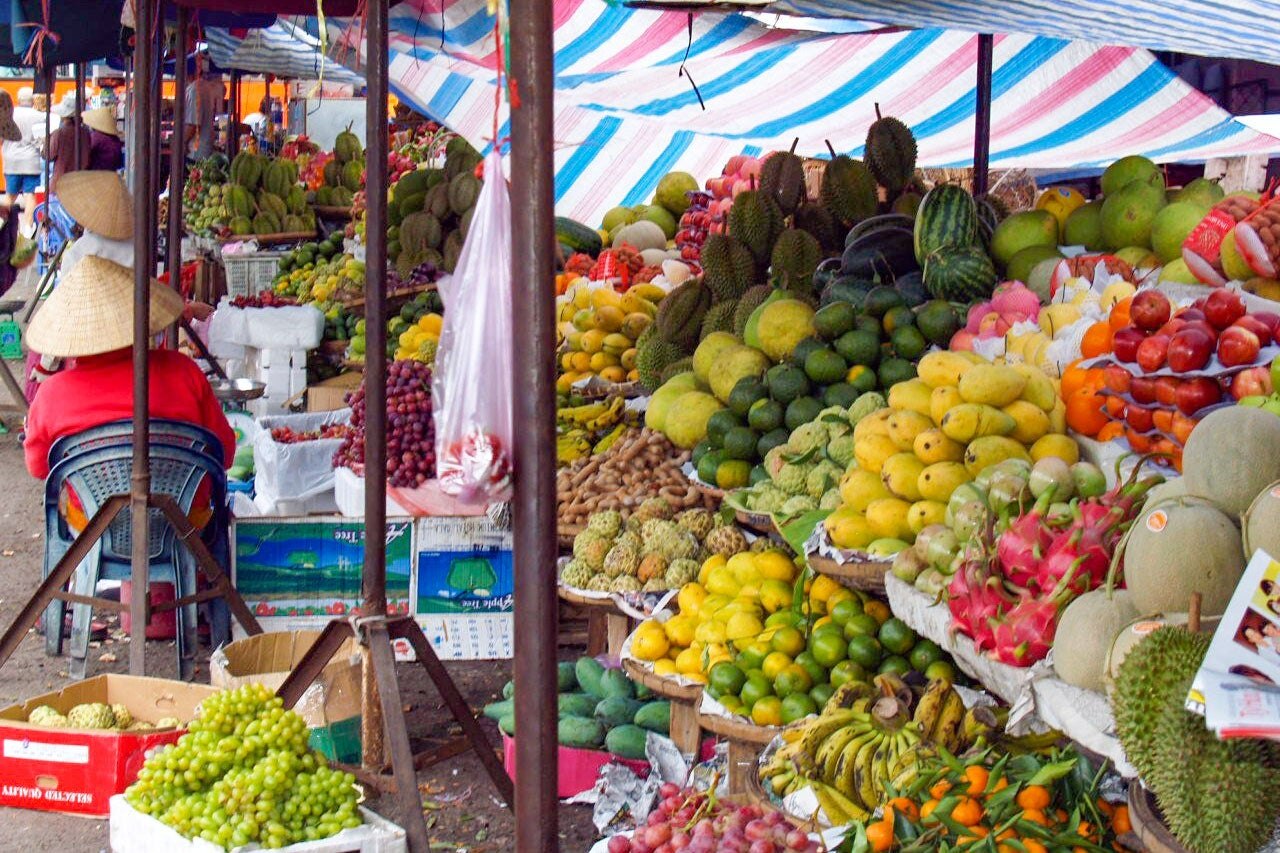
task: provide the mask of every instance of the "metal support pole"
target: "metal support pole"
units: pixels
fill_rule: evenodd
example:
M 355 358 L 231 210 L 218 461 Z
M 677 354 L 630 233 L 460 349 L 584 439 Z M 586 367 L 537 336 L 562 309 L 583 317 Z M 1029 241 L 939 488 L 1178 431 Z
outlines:
M 157 110 L 152 82 L 156 71 L 154 30 L 158 0 L 136 0 L 137 29 L 134 84 L 131 100 L 137 132 L 137 155 L 131 166 L 134 177 L 134 235 L 135 273 L 133 363 L 133 456 L 131 483 L 132 584 L 133 594 L 130 608 L 133 630 L 130 646 L 130 674 L 145 674 L 145 627 L 148 623 L 149 518 L 150 470 L 147 450 L 149 446 L 149 341 L 150 283 L 154 267 L 155 231 L 154 209 L 155 205 L 152 163 L 156 155 L 156 136 L 151 130 L 151 117 Z
M 557 554 L 555 503 L 555 358 L 554 303 L 545 294 L 546 283 L 555 275 L 553 136 L 553 9 L 547 0 L 510 0 L 511 75 L 521 94 L 520 106 L 511 110 L 512 146 L 511 154 L 513 317 L 520 331 L 512 336 L 515 371 L 513 421 L 521 426 L 521 439 L 515 443 L 514 549 L 516 562 L 514 604 L 518 617 L 515 622 L 516 714 L 523 726 L 516 747 L 515 848 L 523 853 L 558 850 L 558 802 L 554 783 L 558 773 L 556 731 L 557 703 L 555 680 L 558 619 L 555 570 Z
M 73 162 L 77 164 L 77 169 L 82 161 L 81 114 L 84 108 L 84 90 L 85 62 L 75 64 L 75 110 L 74 125 Z M 52 92 L 49 96 L 51 100 L 50 106 L 52 109 Z
M 234 158 L 239 151 L 239 138 L 236 129 L 239 119 L 240 77 L 240 72 L 234 69 L 230 72 L 230 102 L 228 135 L 227 144 L 227 158 Z
M 982 195 L 988 191 L 993 63 L 993 34 L 979 34 L 978 39 L 977 73 L 975 118 L 973 195 Z
M 182 200 L 184 188 L 185 145 L 183 140 L 185 124 L 186 51 L 189 10 L 186 5 L 177 5 L 177 46 L 174 53 L 175 61 L 175 94 L 173 116 L 173 132 L 171 136 L 168 221 L 167 226 L 167 256 L 166 267 L 171 285 L 176 291 L 180 286 L 182 223 Z
M 367 5 L 366 108 L 366 172 L 369 184 L 366 236 L 365 322 L 367 339 L 378 343 L 367 353 L 365 371 L 366 432 L 365 437 L 365 538 L 363 588 L 363 612 L 370 616 L 386 615 L 386 356 L 384 344 L 387 326 L 385 284 L 387 265 L 387 196 L 385 189 L 388 155 L 388 128 L 386 118 L 388 91 L 388 0 L 373 0 Z M 379 769 L 384 763 L 384 728 L 375 674 L 367 652 L 364 667 L 362 737 L 364 766 Z

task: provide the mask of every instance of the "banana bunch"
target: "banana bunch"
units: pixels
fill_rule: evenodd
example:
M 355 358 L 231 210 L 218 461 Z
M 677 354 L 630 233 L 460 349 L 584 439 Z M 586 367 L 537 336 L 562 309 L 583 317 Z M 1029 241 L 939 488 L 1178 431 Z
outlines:
M 556 447 L 557 465 L 567 465 L 592 454 L 594 447 L 591 434 L 585 430 L 576 428 L 568 430 L 557 435 Z
M 610 428 L 622 420 L 626 411 L 626 400 L 619 395 L 603 401 L 573 407 L 558 409 L 557 414 L 557 421 L 562 424 L 578 427 L 590 432 Z

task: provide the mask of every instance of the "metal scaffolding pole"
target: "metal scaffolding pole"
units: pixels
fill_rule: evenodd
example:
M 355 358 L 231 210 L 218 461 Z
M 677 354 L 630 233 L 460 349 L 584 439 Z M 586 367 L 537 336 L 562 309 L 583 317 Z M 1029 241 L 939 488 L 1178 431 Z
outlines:
M 976 100 L 975 113 L 973 193 L 978 196 L 988 192 L 993 61 L 993 34 L 979 34 L 978 42 Z

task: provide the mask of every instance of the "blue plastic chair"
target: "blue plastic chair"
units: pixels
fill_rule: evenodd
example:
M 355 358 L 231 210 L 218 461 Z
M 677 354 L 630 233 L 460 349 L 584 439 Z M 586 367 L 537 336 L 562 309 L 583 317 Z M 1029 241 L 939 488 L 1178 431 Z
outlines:
M 59 509 L 58 500 L 65 486 L 73 488 L 87 515 L 90 519 L 110 496 L 129 493 L 132 468 L 132 449 L 128 446 L 107 446 L 83 451 L 63 459 L 51 470 L 45 485 L 46 534 L 47 542 L 44 571 L 46 577 L 75 540 Z M 182 513 L 189 515 L 201 480 L 208 479 L 213 507 L 226 505 L 226 479 L 220 461 L 187 447 L 156 444 L 149 449 L 152 493 L 172 495 Z M 92 596 L 100 578 L 127 580 L 131 576 L 131 511 L 127 509 L 116 516 L 74 575 L 73 589 L 77 594 Z M 176 533 L 159 509 L 151 509 L 148 550 L 150 560 L 149 579 L 174 583 L 177 599 L 196 591 L 196 562 L 191 552 L 177 540 Z M 177 609 L 177 651 L 180 676 L 186 681 L 192 677 L 196 647 L 196 608 L 194 604 Z M 74 604 L 70 654 L 72 677 L 83 678 L 88 650 L 91 606 L 83 604 Z M 64 602 L 57 601 L 45 611 L 46 642 L 60 654 Z M 133 626 L 136 640 L 141 638 L 146 626 Z
M 133 420 L 123 419 L 96 426 L 75 434 L 60 437 L 51 446 L 48 455 L 49 470 L 69 456 L 90 449 L 111 446 L 132 446 Z M 150 423 L 150 443 L 187 447 L 207 455 L 224 464 L 222 443 L 211 431 L 192 423 L 169 419 L 152 419 Z M 215 506 L 215 516 L 202 532 L 204 542 L 222 566 L 229 566 L 229 512 L 226 503 Z M 224 602 L 217 600 L 207 603 L 209 621 L 215 646 L 230 640 L 230 614 Z M 61 616 L 65 618 L 65 602 L 54 601 L 46 611 L 46 653 L 52 656 L 61 654 L 61 636 L 49 633 L 49 628 Z

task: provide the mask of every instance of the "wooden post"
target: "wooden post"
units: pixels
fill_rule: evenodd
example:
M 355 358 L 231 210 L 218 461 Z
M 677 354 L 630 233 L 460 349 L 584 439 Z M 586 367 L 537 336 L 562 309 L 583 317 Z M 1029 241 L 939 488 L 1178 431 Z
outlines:
M 989 178 L 990 140 L 993 60 L 993 34 L 979 34 L 978 39 L 977 74 L 975 117 L 973 194 L 977 196 L 988 192 Z

